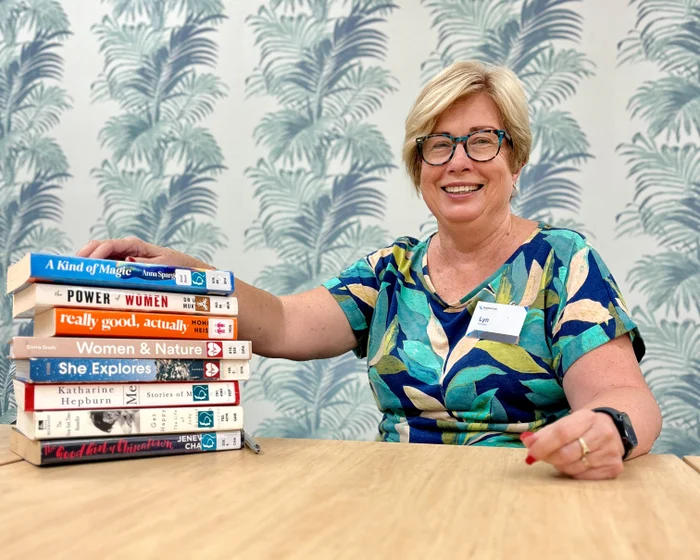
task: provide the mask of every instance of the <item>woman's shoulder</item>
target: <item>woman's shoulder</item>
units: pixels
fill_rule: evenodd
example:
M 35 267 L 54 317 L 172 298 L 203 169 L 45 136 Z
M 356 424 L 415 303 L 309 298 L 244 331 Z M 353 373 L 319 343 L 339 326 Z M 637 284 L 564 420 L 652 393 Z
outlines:
M 583 250 L 588 251 L 593 248 L 585 234 L 577 230 L 567 227 L 554 226 L 541 221 L 539 234 L 537 237 L 546 252 L 553 252 L 556 258 L 563 263 L 568 263 L 578 253 Z
M 412 261 L 417 257 L 421 258 L 427 243 L 427 239 L 421 240 L 411 236 L 401 236 L 394 239 L 391 243 L 384 246 L 369 254 L 365 257 L 369 263 L 376 267 L 377 264 L 382 263 L 385 265 L 390 262 L 395 265 Z

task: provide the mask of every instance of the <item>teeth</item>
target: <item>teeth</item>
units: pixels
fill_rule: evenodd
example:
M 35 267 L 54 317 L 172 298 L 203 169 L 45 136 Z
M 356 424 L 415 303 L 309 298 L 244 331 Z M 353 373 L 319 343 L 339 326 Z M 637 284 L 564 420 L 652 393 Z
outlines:
M 445 187 L 446 192 L 454 194 L 458 194 L 472 192 L 477 190 L 481 188 L 481 184 L 476 186 L 465 186 Z

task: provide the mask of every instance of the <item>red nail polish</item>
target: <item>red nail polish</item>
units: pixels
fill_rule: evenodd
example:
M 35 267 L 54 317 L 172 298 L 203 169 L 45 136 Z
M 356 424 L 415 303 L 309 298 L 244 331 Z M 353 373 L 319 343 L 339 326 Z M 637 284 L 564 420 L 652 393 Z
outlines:
M 125 259 L 126 262 L 135 262 L 135 259 L 133 257 L 127 256 Z
M 526 464 L 531 465 L 537 461 L 538 460 L 533 457 L 534 456 L 528 455 L 525 460 Z
M 534 434 L 533 432 L 529 432 L 529 431 L 521 434 L 520 437 L 521 441 L 524 441 L 529 438 L 533 436 Z

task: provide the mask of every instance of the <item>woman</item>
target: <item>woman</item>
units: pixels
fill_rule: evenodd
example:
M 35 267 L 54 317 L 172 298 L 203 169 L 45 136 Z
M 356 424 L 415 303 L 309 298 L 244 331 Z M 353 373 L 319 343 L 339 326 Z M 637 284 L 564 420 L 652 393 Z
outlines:
M 241 339 L 250 339 L 257 354 L 299 360 L 336 356 L 351 350 L 368 360 L 369 381 L 383 416 L 378 430 L 383 440 L 529 447 L 528 464 L 541 459 L 574 478 L 596 479 L 616 477 L 623 469 L 623 459 L 647 453 L 660 432 L 661 414 L 636 362 L 644 355 L 644 344 L 602 259 L 577 232 L 549 227 L 511 214 L 509 202 L 532 145 L 523 87 L 510 70 L 469 61 L 450 66 L 426 85 L 407 117 L 404 160 L 415 187 L 438 222 L 437 233 L 421 241 L 406 236 L 358 261 L 324 285 L 301 294 L 277 297 L 236 279 Z M 209 267 L 195 258 L 132 238 L 92 242 L 77 253 L 81 256 L 198 267 Z

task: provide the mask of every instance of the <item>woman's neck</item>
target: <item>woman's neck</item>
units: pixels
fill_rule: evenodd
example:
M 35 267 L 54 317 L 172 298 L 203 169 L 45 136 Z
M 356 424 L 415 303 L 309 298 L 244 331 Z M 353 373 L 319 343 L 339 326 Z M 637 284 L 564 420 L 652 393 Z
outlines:
M 514 245 L 520 243 L 521 231 L 524 220 L 509 212 L 505 217 L 497 222 L 492 221 L 481 224 L 479 220 L 472 223 L 453 228 L 449 226 L 439 227 L 436 237 L 435 252 L 441 262 L 448 263 L 455 268 L 459 268 L 461 264 L 487 263 L 492 260 L 500 260 L 509 256 L 514 249 Z

